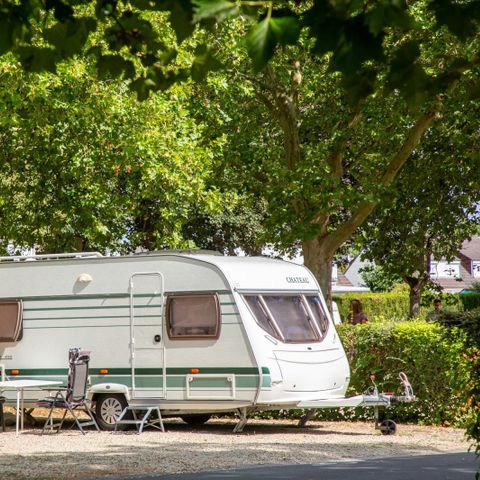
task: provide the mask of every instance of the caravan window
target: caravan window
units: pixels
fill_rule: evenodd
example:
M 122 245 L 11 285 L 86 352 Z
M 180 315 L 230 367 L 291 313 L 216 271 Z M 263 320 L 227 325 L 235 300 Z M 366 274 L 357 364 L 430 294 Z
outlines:
M 325 335 L 328 329 L 328 319 L 324 312 L 323 308 L 320 301 L 320 298 L 317 296 L 310 295 L 305 297 L 310 307 L 312 314 L 313 314 L 321 332 L 322 336 L 326 336 Z
M 307 343 L 320 341 L 326 334 L 328 327 L 328 320 L 324 313 L 318 296 L 314 295 L 291 294 L 275 295 L 270 294 L 256 295 L 246 294 L 244 298 L 259 326 L 272 336 L 286 343 Z
M 166 309 L 167 315 L 167 329 L 169 338 L 174 339 L 209 338 L 218 338 L 220 329 L 220 311 L 218 299 L 215 294 L 177 294 L 168 296 Z
M 14 342 L 21 339 L 22 333 L 23 310 L 21 301 L 15 300 L 17 301 L 0 301 L 0 342 Z
M 278 336 L 277 335 L 275 327 L 266 310 L 262 303 L 260 296 L 252 295 L 250 296 L 245 296 L 245 299 L 253 314 L 258 324 L 267 332 L 274 337 Z

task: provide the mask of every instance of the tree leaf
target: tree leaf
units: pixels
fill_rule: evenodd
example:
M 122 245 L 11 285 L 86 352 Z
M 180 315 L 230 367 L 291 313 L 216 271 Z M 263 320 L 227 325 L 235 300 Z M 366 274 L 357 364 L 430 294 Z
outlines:
M 135 68 L 132 62 L 123 58 L 119 55 L 103 55 L 98 58 L 97 62 L 97 66 L 98 74 L 100 79 L 105 79 L 110 77 L 119 78 L 123 76 L 125 78 L 132 78 L 135 74 Z
M 193 19 L 195 23 L 205 19 L 209 19 L 213 18 L 219 22 L 223 21 L 227 17 L 238 13 L 238 8 L 236 3 L 225 0 L 193 0 L 194 10 L 194 14 Z
M 275 38 L 269 26 L 270 18 L 266 18 L 253 26 L 248 33 L 245 39 L 248 53 L 253 63 L 253 67 L 256 72 L 261 71 L 273 55 L 276 43 Z
M 415 23 L 412 17 L 407 12 L 407 6 L 405 2 L 391 1 L 386 3 L 378 3 L 367 15 L 367 23 L 372 34 L 377 35 L 386 28 L 391 27 L 396 27 L 404 31 L 405 31 L 413 27 Z
M 480 2 L 470 2 L 475 5 L 466 6 L 457 2 L 453 2 L 449 0 L 432 0 L 430 3 L 430 9 L 433 10 L 438 25 L 444 25 L 455 35 L 462 41 L 466 41 L 468 38 L 477 34 L 477 29 L 473 21 L 473 17 L 478 19 L 478 10 L 480 7 Z
M 80 52 L 85 44 L 88 38 L 90 32 L 95 30 L 96 26 L 96 21 L 90 17 L 86 17 L 82 18 L 76 18 L 67 22 L 54 24 L 54 25 L 45 31 L 45 39 L 55 47 L 62 55 L 71 56 Z
M 245 39 L 249 55 L 252 60 L 254 69 L 257 72 L 263 68 L 273 55 L 277 44 L 281 44 L 285 45 L 294 43 L 297 41 L 300 31 L 300 24 L 297 18 L 289 16 L 283 17 L 267 17 L 262 20 L 251 28 Z
M 16 53 L 24 69 L 31 72 L 52 71 L 50 72 L 56 72 L 56 63 L 58 60 L 58 56 L 55 51 L 49 48 L 39 47 L 20 47 Z
M 296 43 L 298 39 L 300 34 L 301 26 L 299 21 L 297 17 L 291 16 L 283 16 L 281 17 L 273 17 L 270 19 L 269 26 L 275 38 L 280 44 L 285 45 L 292 45 Z
M 193 80 L 199 82 L 203 81 L 209 72 L 212 71 L 218 70 L 223 67 L 222 63 L 213 56 L 211 50 L 205 46 L 201 46 L 197 48 L 197 49 L 195 58 L 191 68 L 191 75 Z
M 46 10 L 54 10 L 54 16 L 58 21 L 62 22 L 73 19 L 73 15 L 74 13 L 73 8 L 69 5 L 65 3 L 60 0 L 46 0 L 45 4 Z
M 181 43 L 193 33 L 195 26 L 193 23 L 193 12 L 191 3 L 187 0 L 176 0 L 171 3 L 169 20 L 176 35 L 178 43 Z

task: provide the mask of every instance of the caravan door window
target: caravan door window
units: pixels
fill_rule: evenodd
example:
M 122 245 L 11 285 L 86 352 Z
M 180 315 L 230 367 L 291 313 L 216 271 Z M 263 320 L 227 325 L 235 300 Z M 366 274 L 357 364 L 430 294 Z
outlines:
M 168 296 L 166 305 L 167 329 L 169 338 L 174 339 L 213 338 L 218 338 L 220 330 L 220 311 L 218 299 L 215 294 L 176 294 Z
M 23 331 L 22 327 L 23 325 L 23 306 L 21 300 L 17 300 L 13 301 L 0 301 L 0 342 L 4 343 L 9 342 L 15 342 L 21 339 Z
M 244 298 L 259 326 L 276 339 L 286 343 L 308 343 L 321 341 L 328 329 L 328 320 L 324 313 L 317 295 L 287 294 L 280 295 L 266 294 L 259 295 L 253 294 L 245 294 Z

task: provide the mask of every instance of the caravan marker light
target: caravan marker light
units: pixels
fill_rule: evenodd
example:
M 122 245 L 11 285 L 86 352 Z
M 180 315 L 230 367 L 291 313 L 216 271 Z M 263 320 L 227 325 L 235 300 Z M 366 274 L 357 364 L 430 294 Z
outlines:
M 191 368 L 191 370 L 190 370 L 192 374 L 195 374 L 200 372 L 201 371 L 197 368 Z
M 108 374 L 109 373 L 108 369 L 100 369 L 99 372 L 102 375 Z
M 11 375 L 19 375 L 20 371 L 17 369 L 12 369 L 11 371 Z

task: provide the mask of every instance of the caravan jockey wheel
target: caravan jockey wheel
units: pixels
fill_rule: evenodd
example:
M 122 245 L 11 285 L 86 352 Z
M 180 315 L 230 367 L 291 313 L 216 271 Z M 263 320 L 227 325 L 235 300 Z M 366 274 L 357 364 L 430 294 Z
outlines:
M 396 432 L 397 426 L 396 424 L 393 420 L 387 419 L 383 421 L 382 421 L 380 425 L 380 431 L 381 431 L 383 435 L 394 435 Z

